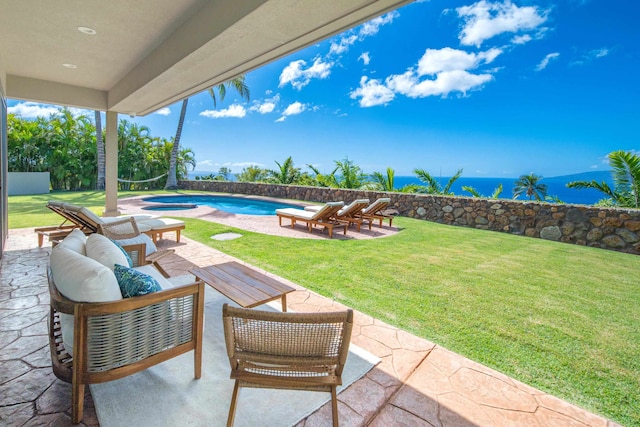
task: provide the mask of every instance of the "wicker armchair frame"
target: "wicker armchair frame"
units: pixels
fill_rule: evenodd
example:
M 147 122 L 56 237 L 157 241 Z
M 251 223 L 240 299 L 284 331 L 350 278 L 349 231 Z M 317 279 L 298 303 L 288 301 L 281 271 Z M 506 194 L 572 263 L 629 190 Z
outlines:
M 198 380 L 201 376 L 205 287 L 202 281 L 142 296 L 104 303 L 85 303 L 73 301 L 59 294 L 49 267 L 48 272 L 50 298 L 49 341 L 53 372 L 61 380 L 72 384 L 72 421 L 75 425 L 82 420 L 85 384 L 101 383 L 125 377 L 192 350 L 194 351 L 194 377 Z M 62 313 L 74 316 L 74 339 L 73 354 L 69 355 L 65 349 L 60 328 L 60 317 Z
M 322 391 L 331 393 L 333 425 L 338 427 L 337 386 L 342 384 L 342 372 L 346 362 L 353 324 L 353 310 L 348 310 L 339 312 L 319 313 L 293 313 L 271 312 L 233 307 L 223 304 L 223 323 L 227 353 L 231 367 L 231 378 L 235 381 L 228 419 L 227 426 L 232 426 L 234 422 L 239 387 L 265 388 Z
M 121 220 L 97 225 L 97 232 L 112 240 L 130 239 L 137 237 L 142 234 L 139 230 L 135 218 L 128 217 Z M 134 245 L 127 245 L 126 250 L 134 261 L 134 266 L 152 264 L 166 277 L 170 277 L 157 261 L 175 252 L 173 249 L 160 249 L 146 257 L 146 249 L 143 244 L 142 252 Z M 134 260 L 135 257 L 138 261 Z

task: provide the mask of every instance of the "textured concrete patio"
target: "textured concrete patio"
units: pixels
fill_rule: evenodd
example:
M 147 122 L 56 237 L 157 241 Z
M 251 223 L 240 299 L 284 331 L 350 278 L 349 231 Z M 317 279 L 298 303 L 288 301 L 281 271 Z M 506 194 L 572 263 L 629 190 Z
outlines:
M 339 394 L 340 421 L 343 426 L 586 426 L 612 427 L 616 424 L 533 388 L 427 341 L 388 325 L 364 314 L 356 312 L 352 342 L 380 357 L 382 361 L 365 376 Z M 33 229 L 10 230 L 0 274 L 0 425 L 17 426 L 70 425 L 71 390 L 69 385 L 56 379 L 50 368 L 46 321 L 48 313 L 48 295 L 46 273 L 50 245 L 38 249 Z M 181 244 L 166 240 L 161 241 L 160 245 L 174 248 L 177 253 L 161 263 L 171 275 L 185 274 L 190 268 L 228 261 L 234 258 L 183 237 Z M 342 309 L 342 305 L 287 281 L 298 290 L 288 295 L 288 306 L 291 310 L 312 312 Z M 326 405 L 299 423 L 298 427 L 326 426 L 331 424 L 330 406 Z M 87 390 L 83 426 L 99 425 L 90 395 Z

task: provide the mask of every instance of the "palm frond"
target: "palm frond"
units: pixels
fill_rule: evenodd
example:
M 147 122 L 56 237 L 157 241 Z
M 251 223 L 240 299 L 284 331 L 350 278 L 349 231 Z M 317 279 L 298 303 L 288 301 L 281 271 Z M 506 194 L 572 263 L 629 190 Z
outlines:
M 465 191 L 469 192 L 472 196 L 472 197 L 479 198 L 483 197 L 478 191 L 478 190 L 473 187 L 469 186 L 461 186 L 462 190 Z
M 450 178 L 441 193 L 446 195 L 451 194 L 450 190 L 452 186 L 455 182 L 457 180 L 461 177 L 463 170 L 464 169 L 459 169 L 456 173 L 455 175 Z

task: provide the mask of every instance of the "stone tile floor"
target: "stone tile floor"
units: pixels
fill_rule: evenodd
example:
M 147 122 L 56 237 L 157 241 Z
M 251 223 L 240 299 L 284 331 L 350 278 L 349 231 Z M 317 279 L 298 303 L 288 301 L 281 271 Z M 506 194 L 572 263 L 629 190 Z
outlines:
M 616 424 L 533 388 L 427 341 L 395 328 L 364 314 L 356 312 L 352 342 L 380 357 L 382 362 L 364 376 L 338 395 L 341 426 L 591 426 L 612 427 Z M 70 426 L 70 386 L 56 379 L 50 368 L 46 322 L 48 311 L 48 297 L 46 271 L 50 245 L 39 249 L 32 229 L 10 230 L 0 272 L 0 426 Z M 181 244 L 163 240 L 160 245 L 173 247 L 177 253 L 161 263 L 171 275 L 186 273 L 190 268 L 228 261 L 234 258 L 183 237 Z M 344 308 L 337 303 L 291 283 L 297 290 L 288 296 L 288 308 L 297 311 L 324 311 Z M 299 423 L 297 427 L 327 426 L 331 424 L 330 406 L 326 405 Z M 83 425 L 92 426 L 99 425 L 91 396 L 86 392 Z

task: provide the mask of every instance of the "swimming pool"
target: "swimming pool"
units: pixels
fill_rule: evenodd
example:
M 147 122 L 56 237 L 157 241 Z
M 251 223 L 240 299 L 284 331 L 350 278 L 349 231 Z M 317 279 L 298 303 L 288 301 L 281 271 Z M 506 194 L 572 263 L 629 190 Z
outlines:
M 282 208 L 301 208 L 298 206 L 284 203 L 239 197 L 223 196 L 195 195 L 186 195 L 182 196 L 155 196 L 142 199 L 147 202 L 159 203 L 157 206 L 148 206 L 144 209 L 151 210 L 169 210 L 171 205 L 176 207 L 173 209 L 186 209 L 180 205 L 186 206 L 191 205 L 208 206 L 225 212 L 234 214 L 257 215 L 275 215 L 275 210 Z

